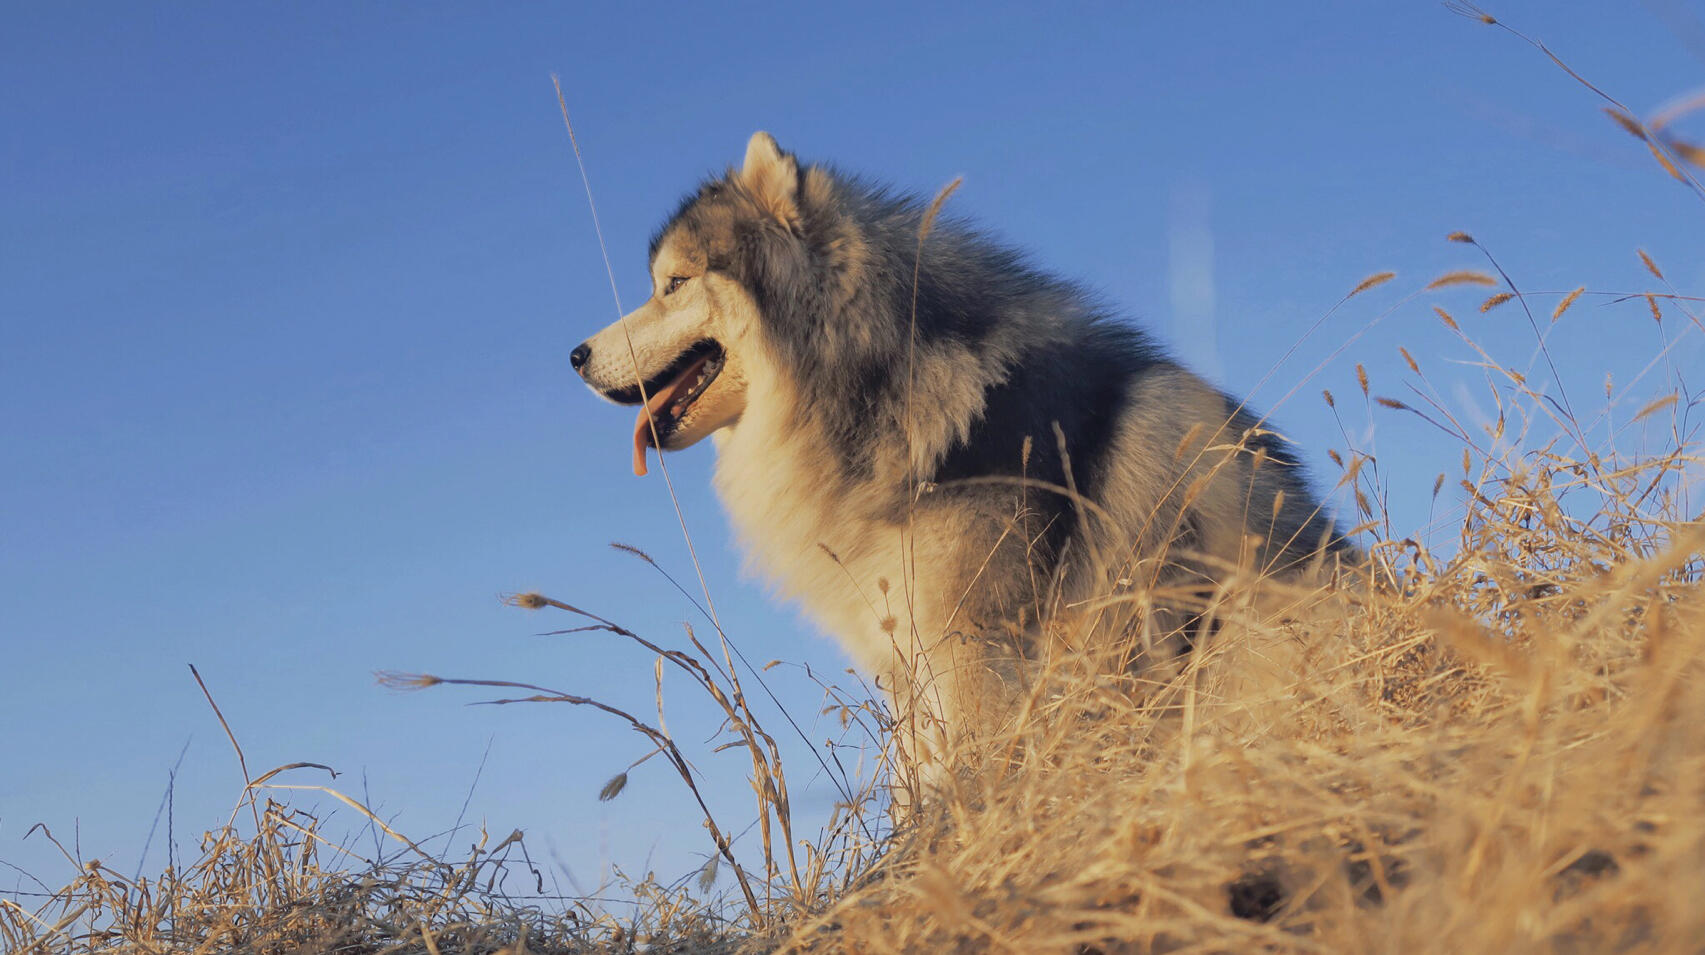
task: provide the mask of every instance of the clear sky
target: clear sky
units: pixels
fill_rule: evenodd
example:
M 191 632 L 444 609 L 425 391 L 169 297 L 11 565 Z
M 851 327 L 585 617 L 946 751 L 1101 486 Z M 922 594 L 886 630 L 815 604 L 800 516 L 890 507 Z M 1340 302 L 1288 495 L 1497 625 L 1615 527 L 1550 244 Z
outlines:
M 1348 401 L 1359 361 L 1381 392 L 1405 397 L 1401 343 L 1470 418 L 1490 407 L 1463 348 L 1430 316 L 1436 302 L 1519 364 L 1533 343 L 1519 311 L 1474 312 L 1483 292 L 1423 294 L 1349 340 L 1438 272 L 1484 263 L 1447 233 L 1472 232 L 1528 290 L 1648 288 L 1635 249 L 1646 248 L 1683 292 L 1705 289 L 1705 208 L 1599 113 L 1601 103 L 1527 45 L 1434 4 L 1358 2 L 1016 5 L 37 4 L 12 7 L 0 38 L 0 823 L 0 859 L 57 886 L 74 874 L 29 827 L 36 822 L 125 872 L 164 866 L 164 822 L 145 861 L 142 848 L 180 751 L 173 822 L 182 851 L 227 814 L 242 784 L 231 752 L 184 664 L 198 665 L 258 771 L 298 759 L 330 764 L 404 831 L 422 838 L 467 819 L 527 831 L 535 858 L 559 857 L 588 888 L 607 862 L 672 878 L 709 848 L 679 784 L 654 760 L 615 803 L 597 803 L 598 788 L 646 747 L 597 713 L 550 707 L 465 708 L 475 693 L 398 694 L 374 686 L 375 669 L 528 680 L 651 711 L 652 659 L 606 635 L 537 636 L 572 621 L 502 607 L 499 594 L 536 588 L 674 645 L 694 611 L 663 579 L 607 542 L 641 545 L 686 582 L 692 575 L 662 481 L 629 473 L 631 413 L 596 402 L 568 370 L 569 350 L 616 315 L 549 76 L 562 75 L 625 302 L 646 295 L 645 240 L 685 190 L 739 158 L 752 130 L 770 129 L 785 148 L 926 193 L 963 174 L 952 208 L 1029 250 L 1039 264 L 1095 286 L 1227 388 L 1247 391 L 1358 280 L 1389 267 L 1401 277 L 1334 315 L 1254 395 L 1328 486 L 1326 450 L 1346 443 L 1317 392 L 1333 387 L 1348 425 L 1379 452 L 1402 533 L 1421 528 L 1434 473 L 1454 470 L 1459 450 L 1410 418 Z M 1705 27 L 1679 3 L 1493 2 L 1491 8 L 1643 114 L 1701 85 Z M 673 457 L 675 484 L 725 623 L 753 661 L 783 658 L 832 674 L 847 664 L 835 647 L 742 577 L 709 482 L 709 444 Z M 1607 371 L 1627 382 L 1671 334 L 1677 368 L 1702 367 L 1698 331 L 1589 298 L 1557 330 L 1552 343 L 1576 403 L 1596 408 Z M 697 750 L 729 826 L 744 825 L 743 757 Z M 779 668 L 768 677 L 816 740 L 831 733 L 801 672 Z M 684 741 L 709 737 L 715 722 L 671 679 L 669 724 Z M 833 795 L 793 761 L 803 821 L 819 819 Z M 1349 341 L 1343 356 L 1281 403 L 1326 352 Z M 0 890 L 36 887 L 0 865 Z M 1624 418 L 1651 396 L 1639 389 L 1622 400 Z M 330 830 L 359 829 L 346 811 Z

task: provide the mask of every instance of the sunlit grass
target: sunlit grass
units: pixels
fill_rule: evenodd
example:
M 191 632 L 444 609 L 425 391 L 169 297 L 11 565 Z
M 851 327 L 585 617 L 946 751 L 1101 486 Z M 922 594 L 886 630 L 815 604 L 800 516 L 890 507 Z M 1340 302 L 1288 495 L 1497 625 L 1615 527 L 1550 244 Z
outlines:
M 397 689 L 471 686 L 504 694 L 490 703 L 563 703 L 591 709 L 636 735 L 635 762 L 610 774 L 599 796 L 620 800 L 636 765 L 661 759 L 680 785 L 679 812 L 705 822 L 710 863 L 687 885 L 625 879 L 612 888 L 635 904 L 551 898 L 521 836 L 480 837 L 463 858 L 436 857 L 343 793 L 315 785 L 384 831 L 390 851 L 375 858 L 332 840 L 319 820 L 284 800 L 286 766 L 249 781 L 230 820 L 205 833 L 194 861 L 145 879 L 64 853 L 75 874 L 63 887 L 0 901 L 0 945 L 6 952 L 423 952 L 852 951 L 1695 952 L 1705 943 L 1705 732 L 1705 543 L 1695 394 L 1682 376 L 1605 398 L 1602 411 L 1569 402 L 1550 367 L 1546 332 L 1586 295 L 1614 300 L 1628 322 L 1675 319 L 1691 335 L 1705 330 L 1697 309 L 1642 249 L 1638 258 L 1658 285 L 1637 292 L 1524 292 L 1472 236 L 1451 234 L 1484 261 L 1416 283 L 1398 308 L 1449 327 L 1497 404 L 1489 425 L 1469 424 L 1425 374 L 1432 357 L 1401 349 L 1412 378 L 1405 399 L 1382 395 L 1358 363 L 1355 388 L 1396 427 L 1443 431 L 1458 445 L 1431 486 L 1445 514 L 1426 528 L 1396 528 L 1378 461 L 1352 445 L 1330 452 L 1368 560 L 1331 583 L 1233 581 L 1205 605 L 1219 629 L 1168 673 L 1130 673 L 1105 659 L 1107 641 L 1076 639 L 1033 671 L 1021 721 L 944 758 L 958 768 L 920 800 L 914 766 L 883 764 L 863 774 L 821 765 L 840 793 L 831 820 L 817 833 L 797 831 L 783 753 L 755 702 L 762 680 L 727 639 L 665 644 L 555 598 L 523 593 L 513 603 L 643 647 L 679 674 L 717 709 L 721 727 L 694 727 L 751 765 L 752 812 L 734 820 L 713 814 L 691 755 L 658 718 L 529 683 L 389 673 Z M 1643 120 L 1611 99 L 1611 119 L 1647 144 L 1663 170 L 1697 193 L 1698 149 L 1672 135 L 1675 112 Z M 1474 310 L 1526 316 L 1535 354 L 1507 362 L 1479 344 L 1451 314 Z M 860 689 L 825 688 L 836 716 L 891 758 L 889 706 Z M 889 813 L 889 786 L 914 792 L 899 825 Z M 1354 286 L 1352 298 L 1397 280 L 1383 271 Z M 1609 409 L 1633 402 L 1639 411 L 1612 426 Z

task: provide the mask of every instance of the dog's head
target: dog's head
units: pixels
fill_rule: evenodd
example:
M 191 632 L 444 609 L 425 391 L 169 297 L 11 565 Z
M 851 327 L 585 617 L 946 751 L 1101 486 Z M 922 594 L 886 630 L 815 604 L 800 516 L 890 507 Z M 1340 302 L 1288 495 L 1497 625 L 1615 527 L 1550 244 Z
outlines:
M 742 168 L 706 185 L 689 198 L 653 240 L 650 259 L 652 294 L 647 302 L 577 347 L 570 356 L 573 367 L 597 394 L 619 404 L 642 406 L 634 426 L 634 473 L 645 474 L 647 447 L 677 451 L 738 420 L 746 405 L 747 363 L 758 359 L 759 302 L 754 296 L 766 258 L 799 248 L 799 168 L 793 156 L 782 152 L 766 132 L 751 137 Z

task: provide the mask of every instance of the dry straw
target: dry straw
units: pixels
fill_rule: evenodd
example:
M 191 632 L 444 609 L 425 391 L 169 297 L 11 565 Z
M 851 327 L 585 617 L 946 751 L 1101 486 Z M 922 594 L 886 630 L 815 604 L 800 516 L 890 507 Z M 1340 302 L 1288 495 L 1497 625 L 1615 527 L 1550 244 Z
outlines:
M 1468 427 L 1402 348 L 1412 398 L 1371 397 L 1365 368 L 1354 372 L 1371 413 L 1450 434 L 1461 444 L 1461 477 L 1435 526 L 1394 533 L 1378 459 L 1353 445 L 1327 451 L 1361 517 L 1368 560 L 1346 575 L 1282 581 L 1236 572 L 1195 607 L 1217 638 L 1200 642 L 1169 672 L 1132 672 L 1108 657 L 1109 633 L 1077 630 L 1034 663 L 1021 720 L 942 757 L 963 767 L 893 830 L 882 814 L 887 765 L 863 774 L 814 756 L 838 789 L 833 819 L 811 839 L 796 834 L 782 753 L 746 694 L 726 638 L 705 645 L 687 628 L 678 648 L 637 634 L 604 617 L 535 593 L 514 596 L 515 606 L 572 618 L 562 637 L 627 640 L 655 660 L 658 719 L 533 683 L 388 674 L 400 690 L 468 686 L 506 693 L 490 703 L 566 703 L 633 731 L 637 756 L 597 793 L 612 801 L 668 768 L 709 839 L 707 861 L 677 884 L 648 877 L 572 896 L 552 887 L 552 867 L 536 865 L 520 832 L 495 840 L 482 831 L 466 853 L 430 852 L 336 790 L 276 781 L 314 767 L 300 762 L 251 778 L 235 733 L 206 696 L 238 755 L 243 795 L 228 821 L 205 834 L 197 857 L 154 878 L 129 877 L 60 847 L 76 876 L 62 888 L 0 898 L 0 947 L 9 952 L 852 952 L 1697 952 L 1705 927 L 1697 895 L 1705 861 L 1705 527 L 1698 498 L 1697 397 L 1677 375 L 1621 426 L 1668 439 L 1633 455 L 1610 430 L 1575 415 L 1554 376 L 1508 365 L 1468 335 L 1442 306 L 1424 300 L 1484 371 L 1496 421 Z M 748 816 L 723 821 L 708 809 L 695 759 L 661 719 L 665 669 L 714 705 L 722 723 L 681 736 L 713 735 L 748 764 L 755 800 Z M 366 855 L 272 794 L 308 789 L 353 809 L 384 841 Z M 827 713 L 878 751 L 894 724 L 867 687 L 824 687 Z M 1498 274 L 1450 271 L 1402 300 L 1501 284 L 1481 310 L 1528 299 L 1475 239 L 1457 232 L 1448 239 L 1478 248 Z M 1641 123 L 1612 99 L 1611 115 L 1664 158 L 1693 156 L 1668 134 L 1669 114 Z M 1625 321 L 1666 302 L 1700 329 L 1687 297 L 1669 290 L 1606 295 Z M 1106 603 L 1148 607 L 1167 598 L 1133 575 Z M 1579 287 L 1559 297 L 1553 324 L 1586 293 Z M 1392 280 L 1381 272 L 1353 287 L 1346 301 Z M 1475 6 L 1456 4 L 1458 12 L 1509 30 Z M 1665 368 L 1673 335 L 1647 369 Z M 1610 98 L 1535 43 L 1582 85 Z M 1527 311 L 1539 354 L 1546 336 Z
M 616 800 L 668 763 L 708 824 L 712 858 L 678 885 L 643 879 L 599 891 L 629 902 L 559 897 L 519 836 L 480 839 L 454 860 L 394 832 L 378 856 L 326 835 L 319 820 L 255 794 L 279 791 L 271 772 L 246 785 L 242 813 L 260 821 L 247 835 L 228 825 L 207 835 L 199 860 L 155 879 L 135 880 L 67 854 L 78 878 L 30 906 L 0 905 L 0 945 L 9 951 L 171 952 L 1056 951 L 1691 951 L 1705 926 L 1693 896 L 1705 854 L 1705 738 L 1705 599 L 1705 535 L 1680 475 L 1700 463 L 1681 445 L 1634 458 L 1609 445 L 1576 456 L 1543 441 L 1523 456 L 1493 451 L 1464 430 L 1460 511 L 1444 524 L 1456 541 L 1440 552 L 1404 535 L 1374 542 L 1366 574 L 1330 588 L 1279 582 L 1225 588 L 1204 607 L 1219 631 L 1169 676 L 1120 675 L 1086 652 L 1058 657 L 1037 674 L 1027 720 L 959 757 L 979 770 L 951 781 L 905 829 L 887 835 L 875 789 L 858 789 L 791 865 L 782 842 L 733 838 L 754 819 L 714 820 L 692 794 L 700 778 L 659 725 L 581 696 L 519 683 L 398 676 L 393 686 L 521 689 L 497 701 L 568 702 L 634 729 L 643 749 L 599 794 Z M 785 799 L 766 734 L 718 669 L 722 656 L 687 634 L 683 650 L 667 647 L 557 599 L 522 593 L 514 605 L 575 618 L 569 631 L 632 641 L 719 705 L 728 734 L 753 765 L 755 793 L 773 823 Z M 1360 508 L 1378 522 L 1383 504 L 1367 455 L 1338 459 Z M 881 707 L 846 695 L 832 699 L 846 725 L 883 732 Z M 1514 431 L 1540 412 L 1536 398 L 1515 383 L 1498 400 Z M 1681 413 L 1678 396 L 1662 395 L 1635 416 L 1650 423 Z M 1414 403 L 1378 397 L 1375 406 L 1418 415 Z

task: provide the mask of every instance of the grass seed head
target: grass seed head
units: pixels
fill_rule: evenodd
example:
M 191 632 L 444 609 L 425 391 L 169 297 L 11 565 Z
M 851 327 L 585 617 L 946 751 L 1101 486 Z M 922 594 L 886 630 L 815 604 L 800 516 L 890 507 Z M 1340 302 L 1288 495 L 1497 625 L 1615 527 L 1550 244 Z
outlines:
M 1705 168 L 1705 149 L 1697 145 L 1670 137 L 1667 142 L 1668 147 L 1685 161 L 1694 166 Z
M 1655 278 L 1665 282 L 1665 278 L 1655 263 L 1645 250 L 1641 249 L 1637 249 L 1637 253 L 1645 266 Z
M 441 678 L 428 674 L 413 674 L 394 671 L 378 671 L 374 674 L 379 685 L 390 689 L 403 690 L 419 690 L 439 685 L 445 681 Z
M 608 802 L 613 800 L 625 790 L 629 781 L 629 775 L 625 771 L 615 775 L 607 781 L 598 793 L 598 799 L 603 802 Z
M 1345 298 L 1350 298 L 1368 290 L 1383 284 L 1395 277 L 1396 273 L 1391 271 L 1385 271 L 1373 275 L 1365 279 L 1354 288 Z
M 1603 112 L 1625 131 L 1641 141 L 1648 141 L 1647 131 L 1636 119 L 1619 109 L 1612 107 L 1604 107 Z
M 1466 284 L 1471 285 L 1496 286 L 1499 282 L 1495 278 L 1487 274 L 1472 270 L 1457 270 L 1445 274 L 1434 280 L 1426 286 L 1424 290 L 1432 290 Z
M 918 239 L 920 244 L 928 238 L 932 231 L 939 215 L 946 202 L 962 183 L 962 177 L 956 177 L 935 196 L 927 208 L 918 231 Z
M 1483 314 L 1507 302 L 1514 297 L 1512 293 L 1505 292 L 1494 294 L 1482 303 L 1479 310 Z

